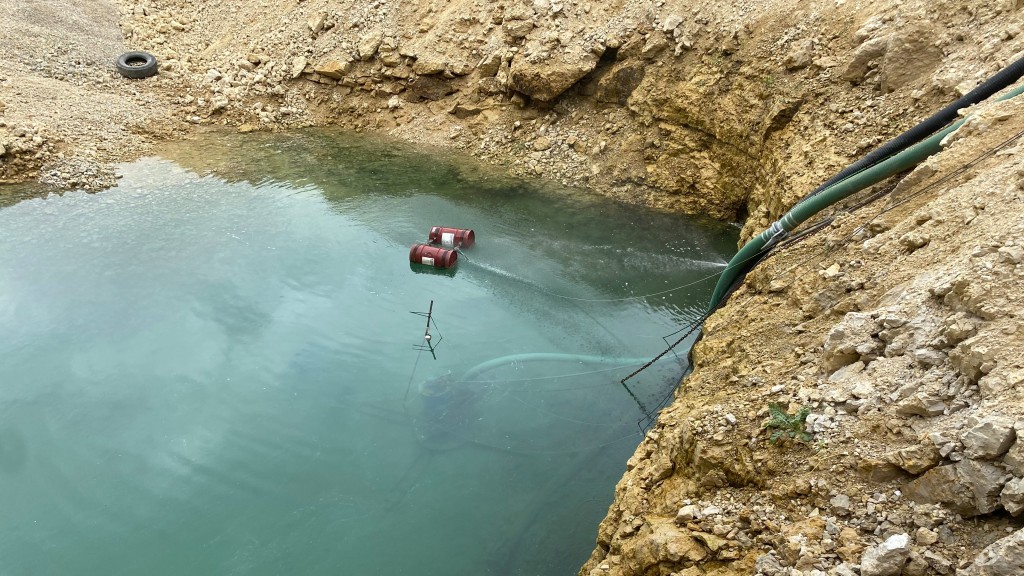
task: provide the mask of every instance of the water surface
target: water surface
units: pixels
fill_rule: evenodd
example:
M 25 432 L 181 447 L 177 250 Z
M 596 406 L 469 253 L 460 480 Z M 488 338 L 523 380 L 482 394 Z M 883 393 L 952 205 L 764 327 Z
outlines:
M 621 358 L 651 357 L 665 347 L 664 337 L 700 313 L 718 272 L 734 247 L 735 228 L 613 204 L 576 190 L 548 189 L 499 174 L 468 161 L 383 142 L 320 131 L 278 135 L 214 135 L 123 166 L 119 187 L 95 195 L 76 192 L 20 201 L 0 209 L 0 549 L 4 574 L 573 574 L 588 555 L 626 460 L 642 435 L 636 423 L 668 395 L 684 367 L 677 361 L 663 362 L 624 388 L 617 382 L 637 364 L 521 355 L 539 353 Z M 473 227 L 479 242 L 450 274 L 431 273 L 408 263 L 408 249 L 434 225 Z M 434 355 L 422 348 L 426 309 L 434 301 Z

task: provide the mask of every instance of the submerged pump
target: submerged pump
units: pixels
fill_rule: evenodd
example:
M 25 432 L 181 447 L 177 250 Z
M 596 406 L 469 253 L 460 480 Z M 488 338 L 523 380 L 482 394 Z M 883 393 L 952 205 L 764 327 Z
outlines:
M 433 449 L 449 449 L 464 442 L 465 430 L 470 412 L 464 406 L 469 400 L 469 389 L 458 386 L 454 376 L 449 372 L 443 375 L 425 380 L 416 387 L 417 393 L 407 400 L 406 411 L 413 410 L 413 424 L 421 442 Z M 413 402 L 412 407 L 407 402 Z
M 449 449 L 466 442 L 472 435 L 471 427 L 489 424 L 476 413 L 481 397 L 480 385 L 485 386 L 496 381 L 481 379 L 488 373 L 501 368 L 516 368 L 526 363 L 567 362 L 595 367 L 595 369 L 560 375 L 566 377 L 581 376 L 628 367 L 645 362 L 646 358 L 612 357 L 562 353 L 524 353 L 499 357 L 477 364 L 458 377 L 449 372 L 411 385 L 404 401 L 404 408 L 411 419 L 421 442 L 429 448 L 439 450 Z M 647 415 L 650 411 L 631 389 L 623 384 L 625 391 L 636 403 L 641 412 Z M 549 375 L 536 379 L 543 380 L 553 377 Z M 678 374 L 672 381 L 678 381 Z

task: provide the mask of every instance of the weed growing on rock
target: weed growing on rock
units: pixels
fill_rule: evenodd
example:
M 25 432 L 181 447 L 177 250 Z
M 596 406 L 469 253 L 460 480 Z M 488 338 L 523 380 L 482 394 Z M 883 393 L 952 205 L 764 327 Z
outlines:
M 806 419 L 810 412 L 810 407 L 803 407 L 793 415 L 788 414 L 778 403 L 769 403 L 770 420 L 765 427 L 775 429 L 770 436 L 770 443 L 776 443 L 780 438 L 795 439 L 805 442 L 812 440 L 812 435 L 805 430 Z

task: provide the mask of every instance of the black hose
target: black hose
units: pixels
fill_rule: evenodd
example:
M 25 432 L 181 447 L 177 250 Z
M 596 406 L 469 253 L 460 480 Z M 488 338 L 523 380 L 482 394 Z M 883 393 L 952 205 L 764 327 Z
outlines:
M 831 185 L 859 171 L 871 166 L 912 145 L 941 129 L 957 118 L 957 114 L 959 110 L 982 101 L 1020 79 L 1024 73 L 1024 56 L 1009 65 L 964 96 L 939 111 L 915 126 L 869 153 L 834 176 L 804 197 L 801 201 L 814 196 Z

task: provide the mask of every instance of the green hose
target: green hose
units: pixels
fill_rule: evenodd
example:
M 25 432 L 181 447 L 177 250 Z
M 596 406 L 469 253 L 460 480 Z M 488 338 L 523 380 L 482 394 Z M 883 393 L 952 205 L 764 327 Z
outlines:
M 941 149 L 941 140 L 961 126 L 967 119 L 962 119 L 916 144 L 874 165 L 833 184 L 819 193 L 800 202 L 769 228 L 743 246 L 731 260 L 719 278 L 711 298 L 709 312 L 715 310 L 723 301 L 727 293 L 740 276 L 748 271 L 756 263 L 765 247 L 776 238 L 781 238 L 811 217 L 826 208 L 848 197 L 893 175 L 912 168 Z M 1010 99 L 1024 92 L 1024 85 L 1002 96 L 999 101 Z
M 518 362 L 536 362 L 540 361 L 557 362 L 575 362 L 587 364 L 599 364 L 626 367 L 624 366 L 643 364 L 647 362 L 649 358 L 620 358 L 589 355 L 554 353 L 525 353 L 505 356 L 486 361 L 471 368 L 459 379 L 463 382 L 470 381 L 486 372 Z

